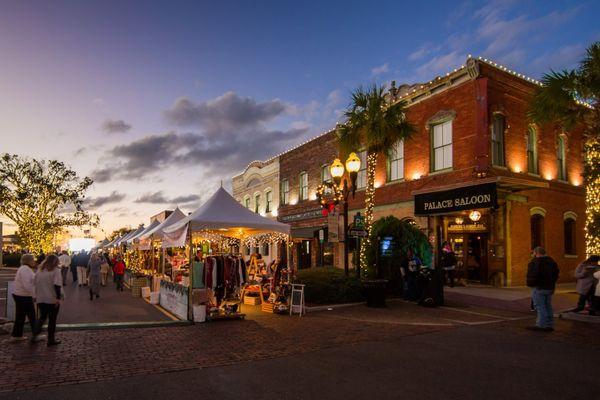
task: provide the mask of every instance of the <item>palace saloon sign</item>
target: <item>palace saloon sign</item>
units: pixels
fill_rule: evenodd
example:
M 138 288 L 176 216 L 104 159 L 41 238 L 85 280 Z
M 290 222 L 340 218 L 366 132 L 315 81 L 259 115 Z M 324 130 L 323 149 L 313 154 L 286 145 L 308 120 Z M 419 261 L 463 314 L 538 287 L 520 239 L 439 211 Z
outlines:
M 442 214 L 451 212 L 483 208 L 493 208 L 497 207 L 497 196 L 495 183 L 489 183 L 444 191 L 421 194 L 415 196 L 415 215 L 421 215 Z

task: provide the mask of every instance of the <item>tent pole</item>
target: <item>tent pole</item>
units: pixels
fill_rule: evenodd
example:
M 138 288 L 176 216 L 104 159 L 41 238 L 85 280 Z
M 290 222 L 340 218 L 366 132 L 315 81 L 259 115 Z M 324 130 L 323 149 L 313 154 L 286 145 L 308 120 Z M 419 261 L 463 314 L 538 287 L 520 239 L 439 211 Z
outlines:
M 189 252 L 189 258 L 188 262 L 189 268 L 189 276 L 188 299 L 188 317 L 189 321 L 193 321 L 192 292 L 193 294 L 193 250 L 192 235 L 191 224 L 188 224 L 188 230 Z

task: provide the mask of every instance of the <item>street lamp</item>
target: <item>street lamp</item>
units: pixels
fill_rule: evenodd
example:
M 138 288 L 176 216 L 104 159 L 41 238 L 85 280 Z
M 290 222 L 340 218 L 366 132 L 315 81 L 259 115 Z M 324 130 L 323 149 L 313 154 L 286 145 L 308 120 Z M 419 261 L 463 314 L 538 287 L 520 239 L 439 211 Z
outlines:
M 328 201 L 322 198 L 326 186 L 333 190 L 333 205 L 337 205 L 343 199 L 343 215 L 344 247 L 344 270 L 346 275 L 349 273 L 348 264 L 348 197 L 351 192 L 354 198 L 356 187 L 356 181 L 361 165 L 361 161 L 357 154 L 352 152 L 345 161 L 345 168 L 340 159 L 336 158 L 332 163 L 330 167 L 330 172 L 333 179 L 334 183 L 325 183 L 317 189 L 317 196 L 323 208 L 327 209 L 331 206 Z M 350 187 L 346 178 L 342 180 L 345 170 L 348 171 L 350 178 Z M 357 271 L 360 271 L 358 264 Z

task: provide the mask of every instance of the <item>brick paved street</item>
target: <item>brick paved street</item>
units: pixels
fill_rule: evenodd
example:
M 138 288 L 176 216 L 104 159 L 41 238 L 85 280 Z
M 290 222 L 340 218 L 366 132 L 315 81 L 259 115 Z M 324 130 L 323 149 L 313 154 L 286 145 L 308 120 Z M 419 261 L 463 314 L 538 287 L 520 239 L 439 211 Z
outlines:
M 393 302 L 386 310 L 371 310 L 361 306 L 327 312 L 312 313 L 300 318 L 251 312 L 247 320 L 201 324 L 196 326 L 76 331 L 59 332 L 63 344 L 55 348 L 47 348 L 42 344 L 32 346 L 26 343 L 14 344 L 7 343 L 8 336 L 0 337 L 0 391 L 10 391 L 28 389 L 42 389 L 41 394 L 51 386 L 111 381 L 126 382 L 126 379 L 145 375 L 203 369 L 227 371 L 219 368 L 244 368 L 260 360 L 288 359 L 292 362 L 324 354 L 347 352 L 347 356 L 367 346 L 385 359 L 385 349 L 389 346 L 401 346 L 410 337 L 436 338 L 433 345 L 413 344 L 410 351 L 422 350 L 422 357 L 428 357 L 430 351 L 454 354 L 459 348 L 445 347 L 444 342 L 451 337 L 456 340 L 463 334 L 465 339 L 455 346 L 466 346 L 463 355 L 467 364 L 486 346 L 485 354 L 490 358 L 493 352 L 497 363 L 515 363 L 511 358 L 498 357 L 505 352 L 516 355 L 524 348 L 529 352 L 542 353 L 547 349 L 561 347 L 571 361 L 571 350 L 577 348 L 580 365 L 574 369 L 569 361 L 560 367 L 567 371 L 576 372 L 595 359 L 590 350 L 597 351 L 600 341 L 594 327 L 571 321 L 558 321 L 555 334 L 543 336 L 523 329 L 532 322 L 532 315 L 468 307 L 455 307 L 440 309 L 426 309 L 402 302 Z M 503 343 L 486 342 L 486 334 Z M 337 375 L 334 362 L 331 366 L 332 380 Z M 63 392 L 55 389 L 53 396 L 60 397 Z M 467 367 L 457 363 L 454 367 L 460 369 Z M 31 394 L 24 392 L 23 398 L 29 398 Z M 2 398 L 16 398 L 12 394 Z M 580 358 L 589 353 L 589 359 Z

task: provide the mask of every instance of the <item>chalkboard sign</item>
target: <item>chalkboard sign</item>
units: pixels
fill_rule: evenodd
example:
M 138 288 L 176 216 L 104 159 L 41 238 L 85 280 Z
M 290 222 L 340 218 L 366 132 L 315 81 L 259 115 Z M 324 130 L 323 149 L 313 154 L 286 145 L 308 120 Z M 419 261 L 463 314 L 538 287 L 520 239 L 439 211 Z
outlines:
M 394 238 L 392 237 L 385 237 L 381 239 L 380 244 L 380 256 L 383 257 L 389 257 L 393 256 L 395 249 L 396 244 Z
M 300 284 L 292 284 L 291 300 L 290 311 L 290 315 L 297 312 L 301 316 L 304 312 L 304 285 Z

